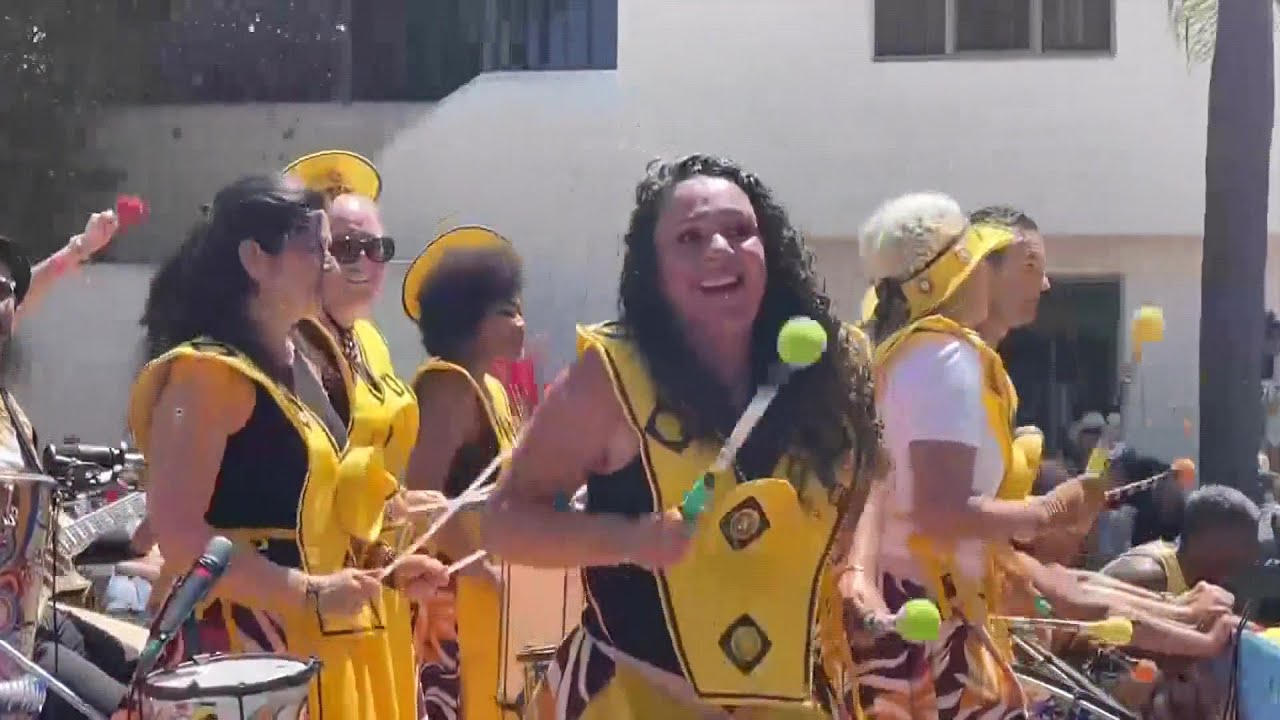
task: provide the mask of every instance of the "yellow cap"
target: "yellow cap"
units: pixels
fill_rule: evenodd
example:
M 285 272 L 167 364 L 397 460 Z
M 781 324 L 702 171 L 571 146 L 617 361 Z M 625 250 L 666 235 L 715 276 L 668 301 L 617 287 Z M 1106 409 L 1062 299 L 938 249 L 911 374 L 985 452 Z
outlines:
M 921 273 L 903 283 L 902 288 L 908 302 L 910 319 L 914 320 L 925 316 L 951 298 L 980 262 L 993 252 L 1007 247 L 1013 243 L 1016 237 L 1012 229 L 991 225 L 972 225 L 958 241 L 939 256 Z
M 1009 246 L 1017 239 L 1014 230 L 1001 226 L 984 224 L 976 224 L 969 227 L 963 236 L 949 248 L 941 253 L 924 271 L 902 283 L 903 292 L 908 301 L 910 320 L 914 321 L 929 314 L 952 296 L 980 262 L 993 252 Z M 868 322 L 873 318 L 878 300 L 874 284 L 864 295 L 860 309 L 863 323 Z
M 406 271 L 402 288 L 402 303 L 406 315 L 415 322 L 420 319 L 421 311 L 418 300 L 423 285 L 448 253 L 459 250 L 505 249 L 514 252 L 514 248 L 508 240 L 493 230 L 480 225 L 470 225 L 455 228 L 445 232 L 433 240 L 412 262 Z
M 284 174 L 297 178 L 308 190 L 323 193 L 331 199 L 339 195 L 351 193 L 377 200 L 381 192 L 381 177 L 373 163 L 366 158 L 354 152 L 342 150 L 326 150 L 307 155 L 294 161 L 283 170 Z

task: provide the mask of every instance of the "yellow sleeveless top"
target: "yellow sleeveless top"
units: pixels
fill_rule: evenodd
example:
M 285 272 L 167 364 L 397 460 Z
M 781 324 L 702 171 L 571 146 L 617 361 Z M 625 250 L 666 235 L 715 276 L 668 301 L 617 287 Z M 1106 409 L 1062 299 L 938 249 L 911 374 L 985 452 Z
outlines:
M 775 477 L 746 480 L 732 470 L 716 475 L 710 499 L 694 533 L 692 552 L 681 563 L 654 574 L 665 621 L 665 629 L 682 674 L 700 697 L 712 704 L 735 706 L 809 706 L 815 697 L 814 660 L 818 649 L 817 626 L 822 582 L 830 576 L 826 559 L 842 517 L 831 492 L 786 456 L 774 470 Z M 641 444 L 640 456 L 654 508 L 676 508 L 693 483 L 707 473 L 720 449 L 720 443 L 684 440 L 678 420 L 661 408 L 643 359 L 618 323 L 578 328 L 578 352 L 597 352 L 608 371 L 617 398 Z M 589 572 L 585 582 L 592 606 L 607 601 L 593 593 Z M 613 610 L 625 619 L 626 607 Z
M 457 577 L 456 611 L 461 682 L 461 701 L 467 720 L 498 720 L 503 717 L 501 703 L 505 698 L 507 681 L 505 663 L 506 633 L 505 618 L 502 610 L 508 599 L 509 588 L 504 588 L 501 594 L 483 579 L 463 575 Z M 508 453 L 516 438 L 516 420 L 504 387 L 495 377 L 485 375 L 482 383 L 476 381 L 465 368 L 437 358 L 430 358 L 416 371 L 413 386 L 418 388 L 427 374 L 434 372 L 458 373 L 467 379 L 486 413 L 485 417 L 496 439 L 500 454 Z M 462 514 L 460 519 L 473 547 L 482 547 L 478 518 L 473 513 Z
M 365 487 L 364 496 L 357 504 L 382 503 L 397 491 L 417 437 L 419 418 L 415 393 L 396 376 L 388 345 L 373 323 L 362 319 L 355 322 L 351 331 L 370 376 L 355 371 L 341 350 L 340 343 L 318 319 L 303 320 L 320 331 L 312 336 L 325 340 L 345 385 L 350 410 L 347 443 L 339 469 L 343 478 L 352 488 Z M 380 610 L 386 631 L 373 646 L 359 648 L 359 660 L 381 689 L 369 699 L 378 720 L 417 720 L 418 676 L 412 641 L 412 604 L 401 592 L 387 588 L 382 592 Z M 413 540 L 407 523 L 385 523 L 379 540 L 398 551 Z
M 380 528 L 381 511 L 375 514 L 339 507 L 340 498 L 358 496 L 357 489 L 345 488 L 339 472 L 338 447 L 319 417 L 290 391 L 272 379 L 247 357 L 227 345 L 206 340 L 197 340 L 179 346 L 145 366 L 132 388 L 128 415 L 130 428 L 142 452 L 150 452 L 150 431 L 155 403 L 166 382 L 173 362 L 187 357 L 217 362 L 250 380 L 276 403 L 306 449 L 307 473 L 293 516 L 297 519 L 293 527 L 238 527 L 226 524 L 214 528 L 244 551 L 261 551 L 269 542 L 296 542 L 302 571 L 313 576 L 334 573 L 350 565 L 352 536 L 375 537 Z M 263 605 L 258 607 L 279 619 L 291 653 L 318 658 L 323 664 L 319 682 L 313 684 L 310 700 L 313 715 L 331 720 L 355 720 L 374 717 L 367 702 L 376 687 L 352 658 L 357 639 L 381 632 L 382 622 L 378 607 L 368 606 L 353 616 L 322 615 L 312 605 Z M 156 586 L 167 587 L 179 569 L 166 569 L 166 576 Z M 216 588 L 204 607 L 218 598 Z
M 1043 439 L 1039 434 L 1027 434 L 1015 437 L 1014 426 L 1018 400 L 1016 391 L 999 355 L 975 332 L 939 315 L 932 315 L 916 321 L 889 337 L 876 348 L 874 358 L 878 386 L 897 355 L 925 333 L 945 334 L 960 339 L 977 350 L 983 367 L 983 402 L 987 412 L 987 421 L 1003 452 L 1005 472 L 995 497 L 1005 500 L 1024 500 L 1028 495 L 1038 472 Z M 1012 551 L 1007 544 L 989 543 L 991 559 L 988 575 L 980 587 L 966 587 L 954 569 L 954 556 L 927 535 L 917 533 L 909 539 L 910 550 L 930 578 L 930 590 L 944 618 L 950 616 L 952 605 L 943 591 L 943 576 L 950 576 L 956 583 L 956 599 L 967 618 L 977 620 L 995 612 L 1002 596 L 997 558 Z
M 1162 540 L 1156 540 L 1135 547 L 1126 552 L 1122 556 L 1137 556 L 1151 558 L 1160 564 L 1166 575 L 1166 585 L 1165 592 L 1176 595 L 1188 592 L 1190 588 L 1181 569 L 1176 545 Z

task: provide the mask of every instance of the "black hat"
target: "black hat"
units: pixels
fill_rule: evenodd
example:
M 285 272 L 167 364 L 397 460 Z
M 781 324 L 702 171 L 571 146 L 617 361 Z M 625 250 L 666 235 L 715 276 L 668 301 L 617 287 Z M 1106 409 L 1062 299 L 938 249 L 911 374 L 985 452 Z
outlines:
M 0 234 L 0 260 L 10 267 L 11 277 L 14 283 L 15 301 L 16 306 L 21 304 L 30 286 L 32 269 L 30 262 L 22 248 L 13 240 Z

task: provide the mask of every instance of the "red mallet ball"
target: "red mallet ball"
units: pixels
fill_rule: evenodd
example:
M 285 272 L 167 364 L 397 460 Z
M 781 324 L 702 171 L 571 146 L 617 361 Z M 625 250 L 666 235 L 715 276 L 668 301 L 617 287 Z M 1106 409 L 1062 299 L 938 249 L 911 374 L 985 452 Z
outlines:
M 147 204 L 139 196 L 131 195 L 119 195 L 116 200 L 115 207 L 115 212 L 121 229 L 144 222 L 149 217 L 149 210 Z

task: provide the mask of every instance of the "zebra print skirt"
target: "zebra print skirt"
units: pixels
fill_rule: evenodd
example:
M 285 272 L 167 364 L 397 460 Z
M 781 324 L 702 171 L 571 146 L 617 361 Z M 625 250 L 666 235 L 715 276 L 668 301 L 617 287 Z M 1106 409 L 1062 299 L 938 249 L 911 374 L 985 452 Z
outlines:
M 939 640 L 926 643 L 909 643 L 893 634 L 880 637 L 872 645 L 852 648 L 857 697 L 848 702 L 857 704 L 867 718 L 883 718 L 887 720 L 1018 720 L 1026 718 L 1026 698 L 1009 664 L 996 651 L 989 634 L 984 627 L 967 623 L 957 613 L 943 623 Z M 895 611 L 908 600 L 927 596 L 924 587 L 886 573 L 882 578 L 882 591 L 889 608 Z

